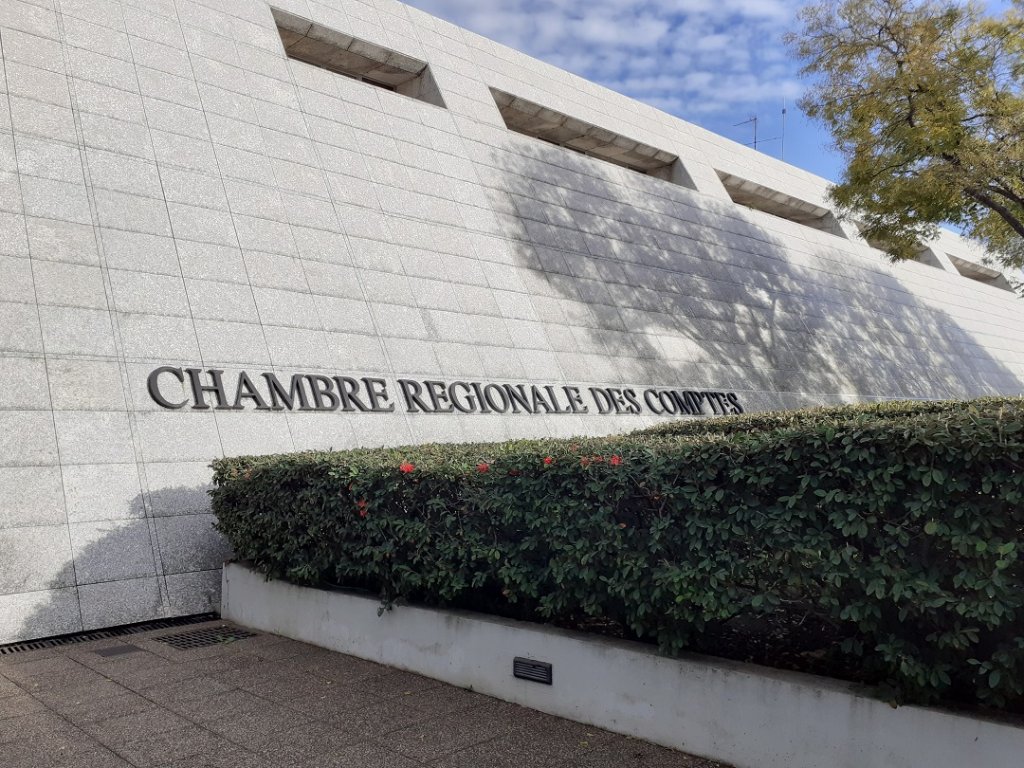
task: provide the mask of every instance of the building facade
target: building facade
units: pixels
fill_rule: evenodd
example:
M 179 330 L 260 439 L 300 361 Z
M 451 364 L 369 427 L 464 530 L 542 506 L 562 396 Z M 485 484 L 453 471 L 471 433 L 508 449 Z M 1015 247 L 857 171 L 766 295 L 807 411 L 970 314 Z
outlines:
M 0 643 L 216 609 L 225 547 L 213 530 L 207 495 L 210 460 L 223 455 L 610 432 L 672 416 L 895 398 L 944 398 L 1024 391 L 1024 313 L 1002 278 L 953 234 L 922 245 L 921 261 L 894 266 L 828 209 L 825 181 L 391 0 L 2 0 L 0 15 Z

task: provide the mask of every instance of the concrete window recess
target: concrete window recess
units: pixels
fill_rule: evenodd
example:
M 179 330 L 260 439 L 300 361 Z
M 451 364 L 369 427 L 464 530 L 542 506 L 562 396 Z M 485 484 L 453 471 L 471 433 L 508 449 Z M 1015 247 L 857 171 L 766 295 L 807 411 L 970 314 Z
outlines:
M 1006 277 L 1000 272 L 990 267 L 960 258 L 951 254 L 947 254 L 958 273 L 964 277 L 1005 290 L 1012 291 L 1013 289 Z
M 284 11 L 275 8 L 271 10 L 288 57 L 315 66 L 391 91 L 444 108 L 445 103 L 427 64 L 417 59 L 370 42 L 356 38 Z
M 656 148 L 492 87 L 491 92 L 508 129 L 585 155 L 695 190 L 695 185 L 677 156 Z
M 831 211 L 818 205 L 719 170 L 717 174 L 733 202 L 746 207 L 841 237 L 845 237 L 837 219 Z

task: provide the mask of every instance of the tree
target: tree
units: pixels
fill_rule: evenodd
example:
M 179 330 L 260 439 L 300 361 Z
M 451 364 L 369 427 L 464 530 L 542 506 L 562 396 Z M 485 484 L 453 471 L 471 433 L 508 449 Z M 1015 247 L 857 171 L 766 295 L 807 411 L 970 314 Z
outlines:
M 799 106 L 828 129 L 846 164 L 841 180 L 829 193 L 842 215 L 854 218 L 867 239 L 879 245 L 895 259 L 916 258 L 921 240 L 933 236 L 939 224 L 951 224 L 980 241 L 1002 267 L 1024 268 L 1024 0 L 1016 0 L 1001 17 L 987 17 L 975 3 L 902 0 L 825 0 L 801 10 L 802 29 L 787 36 L 788 46 L 803 63 L 802 74 L 814 80 Z

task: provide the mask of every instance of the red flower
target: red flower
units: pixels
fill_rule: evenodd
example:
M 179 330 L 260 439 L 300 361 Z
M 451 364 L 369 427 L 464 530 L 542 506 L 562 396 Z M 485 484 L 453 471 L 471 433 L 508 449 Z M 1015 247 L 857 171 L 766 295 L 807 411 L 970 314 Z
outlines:
M 609 464 L 613 466 L 620 466 L 622 463 L 622 459 L 617 455 L 613 455 L 609 460 Z
M 414 471 L 415 465 L 405 460 L 399 467 L 400 471 L 403 473 L 410 473 Z
M 359 511 L 358 513 L 361 518 L 365 518 L 367 515 L 367 502 L 365 499 L 361 499 L 357 502 L 357 506 Z
M 490 467 L 488 463 L 482 462 L 477 464 L 476 468 L 478 472 L 483 473 L 488 472 Z
M 590 463 L 590 459 L 584 457 L 580 459 L 581 466 L 585 467 L 589 466 Z
M 550 456 L 546 456 L 543 460 L 543 463 L 547 466 L 549 466 L 554 463 L 554 459 Z

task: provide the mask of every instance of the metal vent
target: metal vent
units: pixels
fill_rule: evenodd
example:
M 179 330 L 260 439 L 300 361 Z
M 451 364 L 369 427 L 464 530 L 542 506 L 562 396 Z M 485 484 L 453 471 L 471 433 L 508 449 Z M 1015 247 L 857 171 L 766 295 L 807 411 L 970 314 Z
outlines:
M 515 657 L 513 663 L 513 673 L 514 677 L 548 685 L 552 685 L 553 673 L 551 664 L 522 657 Z
M 212 646 L 257 636 L 256 634 L 247 630 L 232 627 L 222 626 L 201 629 L 153 638 L 156 641 L 163 643 L 180 650 L 187 650 Z
M 65 635 L 42 639 L 19 642 L 0 646 L 0 656 L 73 644 L 136 634 L 156 630 L 205 622 L 218 619 L 219 615 L 215 613 L 207 613 L 198 615 L 157 620 L 107 629 Z

